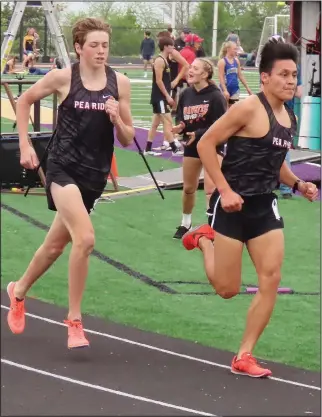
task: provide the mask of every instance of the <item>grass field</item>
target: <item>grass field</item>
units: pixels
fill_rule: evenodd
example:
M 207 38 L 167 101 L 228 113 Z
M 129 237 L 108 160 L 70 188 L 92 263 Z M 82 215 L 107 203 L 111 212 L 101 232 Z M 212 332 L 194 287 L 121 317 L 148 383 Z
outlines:
M 169 281 L 168 286 L 182 294 L 177 295 L 167 294 L 136 279 L 95 257 L 91 258 L 91 265 L 84 302 L 84 312 L 101 316 L 110 320 L 152 331 L 198 342 L 202 344 L 235 351 L 241 338 L 247 309 L 251 300 L 252 295 L 240 295 L 228 302 L 214 295 L 188 295 L 183 293 L 211 291 L 203 272 L 200 252 L 186 252 L 179 241 L 173 241 L 172 236 L 180 220 L 181 204 L 181 191 L 167 191 L 163 202 L 157 194 L 141 195 L 116 200 L 115 204 L 103 203 L 98 205 L 93 217 L 96 234 L 96 249 L 105 255 L 157 281 Z M 319 369 L 320 363 L 320 296 L 280 295 L 273 317 L 255 352 L 258 356 L 310 369 Z M 320 203 L 309 204 L 299 197 L 291 201 L 280 201 L 280 210 L 285 219 L 286 250 L 282 285 L 298 291 L 310 292 L 320 290 L 319 270 L 319 218 Z M 34 252 L 45 236 L 45 232 L 9 212 L 2 210 L 2 288 L 11 280 L 21 275 Z M 43 300 L 63 306 L 67 306 L 67 274 L 68 250 L 62 257 L 34 287 L 30 294 Z M 2 202 L 49 226 L 54 214 L 46 209 L 46 197 L 27 197 L 2 194 Z M 131 172 L 145 172 L 144 166 L 135 153 L 119 149 L 118 160 L 126 163 Z M 245 251 L 244 256 L 243 283 L 256 283 L 255 271 Z M 194 219 L 194 224 L 205 221 L 203 192 L 199 190 Z M 174 284 L 175 281 L 194 281 L 200 284 Z
M 181 242 L 171 239 L 181 219 L 181 191 L 166 191 L 164 201 L 155 193 L 118 199 L 113 203 L 99 203 L 92 217 L 96 232 L 96 250 L 106 256 L 92 256 L 83 307 L 86 313 L 100 316 L 113 321 L 231 351 L 237 350 L 242 334 L 248 307 L 253 295 L 240 295 L 231 300 L 223 300 L 214 294 L 208 295 L 192 295 L 188 292 L 212 292 L 203 271 L 200 251 L 187 252 L 183 248 Z M 254 353 L 259 357 L 314 370 L 320 369 L 320 295 L 279 295 L 273 317 Z M 301 198 L 295 198 L 291 201 L 281 200 L 279 206 L 285 221 L 286 249 L 282 285 L 298 292 L 320 292 L 320 227 L 320 202 L 311 204 Z M 33 254 L 45 236 L 45 231 L 35 225 L 28 219 L 2 209 L 2 289 L 10 281 L 16 279 L 23 273 Z M 62 257 L 32 289 L 30 295 L 61 306 L 67 306 L 67 283 L 68 248 Z M 45 225 L 49 226 L 54 214 L 47 210 L 46 197 L 38 197 L 2 194 L 2 203 L 11 207 Z M 132 87 L 132 107 L 135 123 L 147 126 L 151 117 L 149 99 L 151 81 L 143 82 L 142 71 L 131 71 Z M 120 175 L 127 176 L 146 173 L 146 169 L 139 155 L 135 152 L 116 148 L 116 154 Z M 168 286 L 180 294 L 168 294 L 130 275 L 125 268 L 115 268 L 111 263 L 111 259 L 149 277 L 156 283 L 166 281 Z M 244 284 L 257 283 L 255 271 L 245 250 L 242 277 Z M 199 191 L 193 219 L 195 225 L 205 221 L 205 202 L 203 191 Z M 1 131 L 12 131 L 12 120 L 1 119 Z M 161 160 L 153 157 L 149 161 L 153 170 L 159 170 Z M 257 83 L 258 75 L 246 73 L 251 87 Z M 178 167 L 176 163 L 162 159 L 164 169 Z

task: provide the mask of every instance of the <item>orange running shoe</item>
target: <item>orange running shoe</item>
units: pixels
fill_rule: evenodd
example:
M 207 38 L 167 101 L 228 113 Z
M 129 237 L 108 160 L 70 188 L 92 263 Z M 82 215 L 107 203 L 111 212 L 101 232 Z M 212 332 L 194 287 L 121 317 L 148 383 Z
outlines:
M 16 283 L 14 282 L 10 282 L 7 287 L 7 291 L 10 301 L 10 309 L 8 313 L 7 320 L 10 330 L 15 334 L 20 334 L 24 331 L 25 325 L 25 311 L 24 300 L 18 301 L 14 295 L 14 290 Z
M 213 241 L 214 239 L 214 230 L 207 224 L 199 226 L 190 229 L 188 232 L 183 235 L 182 240 L 183 246 L 188 250 L 192 250 L 199 247 L 198 246 L 199 240 L 201 237 L 205 237 Z
M 79 320 L 64 320 L 64 323 L 67 324 L 68 328 L 68 349 L 72 349 L 89 347 L 89 341 L 85 338 L 82 322 Z
M 241 355 L 241 359 L 237 360 L 237 356 L 234 357 L 231 366 L 231 372 L 235 374 L 241 375 L 245 375 L 251 377 L 258 378 L 271 376 L 272 372 L 268 369 L 263 368 L 258 364 L 256 360 L 251 353 L 245 353 Z

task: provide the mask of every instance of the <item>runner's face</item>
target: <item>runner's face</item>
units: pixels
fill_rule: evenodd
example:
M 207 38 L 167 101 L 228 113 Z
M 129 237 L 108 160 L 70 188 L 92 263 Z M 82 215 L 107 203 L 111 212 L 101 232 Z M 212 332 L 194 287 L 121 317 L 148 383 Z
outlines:
M 201 82 L 201 81 L 206 79 L 207 75 L 205 71 L 204 70 L 203 65 L 201 61 L 197 59 L 195 59 L 191 65 L 188 72 L 188 80 L 189 85 L 193 85 Z
M 283 101 L 287 101 L 293 99 L 295 92 L 297 84 L 297 68 L 295 62 L 292 60 L 279 60 L 275 62 L 275 63 L 270 74 L 264 73 L 261 74 L 262 79 L 264 87 L 269 92 Z
M 103 31 L 94 31 L 88 33 L 83 47 L 82 48 L 79 44 L 75 44 L 76 51 L 80 56 L 83 59 L 90 65 L 96 68 L 105 65 L 108 57 L 109 47 L 109 34 Z
M 173 52 L 174 48 L 174 46 L 172 45 L 167 45 L 169 46 L 165 46 L 164 49 L 165 53 L 168 55 L 169 55 Z
M 231 57 L 233 57 L 237 56 L 237 49 L 238 49 L 236 44 L 234 44 L 234 45 L 229 48 L 228 47 L 227 55 Z

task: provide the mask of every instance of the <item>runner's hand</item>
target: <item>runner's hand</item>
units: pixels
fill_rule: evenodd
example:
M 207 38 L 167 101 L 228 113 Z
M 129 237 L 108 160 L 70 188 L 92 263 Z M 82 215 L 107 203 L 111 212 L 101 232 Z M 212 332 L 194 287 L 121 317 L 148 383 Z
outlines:
M 175 103 L 174 100 L 170 97 L 172 96 L 170 96 L 167 98 L 167 102 L 171 108 L 172 107 L 176 104 Z
M 184 123 L 181 123 L 177 125 L 172 127 L 172 133 L 176 134 L 180 134 L 183 130 L 185 126 Z
M 244 201 L 241 196 L 230 189 L 225 192 L 221 194 L 221 205 L 224 211 L 228 212 L 232 212 L 241 211 Z
M 39 164 L 39 161 L 35 151 L 33 147 L 29 145 L 21 150 L 20 155 L 20 164 L 26 169 L 28 169 L 33 170 L 37 168 Z
M 110 119 L 113 124 L 116 124 L 119 118 L 119 103 L 114 97 L 110 96 L 107 100 L 105 104 L 105 109 L 106 113 L 110 116 Z
M 230 97 L 230 93 L 229 95 L 228 91 L 224 91 L 223 94 L 226 100 L 228 101 Z
M 186 146 L 189 146 L 190 145 L 195 141 L 196 137 L 195 132 L 187 132 L 186 134 L 189 138 L 190 139 L 186 142 Z
M 304 197 L 310 201 L 312 202 L 316 200 L 318 196 L 318 190 L 315 184 L 308 182 L 300 182 L 298 185 L 298 190 L 302 195 Z

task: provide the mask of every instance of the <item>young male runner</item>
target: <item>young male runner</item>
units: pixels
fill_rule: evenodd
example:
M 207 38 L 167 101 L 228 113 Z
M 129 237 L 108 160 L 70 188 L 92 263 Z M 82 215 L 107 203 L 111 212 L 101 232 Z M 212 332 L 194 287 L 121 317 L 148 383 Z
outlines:
M 151 97 L 150 103 L 152 104 L 153 114 L 152 124 L 148 134 L 148 137 L 145 149 L 145 153 L 151 155 L 161 155 L 153 151 L 152 150 L 152 145 L 156 131 L 161 121 L 163 125 L 164 140 L 168 142 L 173 154 L 178 156 L 183 154 L 175 142 L 172 130 L 171 107 L 174 106 L 174 101 L 171 95 L 171 74 L 168 59 L 174 48 L 174 41 L 168 36 L 159 38 L 158 44 L 161 52 L 155 59 L 153 67 L 153 75 Z
M 202 252 L 207 277 L 219 296 L 226 299 L 231 298 L 239 293 L 241 282 L 242 250 L 245 244 L 256 269 L 259 283 L 259 289 L 252 302 L 248 312 L 245 332 L 238 353 L 233 359 L 231 366 L 231 372 L 254 377 L 263 377 L 272 375 L 271 370 L 262 368 L 252 356 L 252 352 L 260 336 L 270 320 L 276 300 L 277 292 L 281 277 L 281 270 L 284 252 L 283 220 L 279 213 L 276 196 L 273 192 L 281 181 L 298 191 L 310 201 L 316 200 L 318 191 L 315 185 L 302 181 L 293 174 L 284 160 L 287 152 L 291 146 L 296 129 L 296 119 L 292 110 L 285 106 L 285 102 L 292 98 L 296 88 L 298 51 L 292 44 L 267 44 L 263 47 L 259 70 L 263 87 L 261 92 L 233 105 L 203 136 L 196 147 L 204 166 L 217 188 L 211 198 L 209 213 L 209 225 L 200 226 L 183 235 L 183 244 L 188 251 L 198 247 Z M 228 140 L 227 150 L 220 169 L 215 147 Z
M 31 105 L 37 101 L 54 93 L 58 94 L 60 104 L 58 114 L 57 131 L 48 155 L 46 178 L 46 188 L 49 210 L 58 211 L 43 243 L 35 254 L 23 276 L 18 281 L 9 283 L 7 291 L 10 298 L 10 310 L 8 314 L 8 324 L 13 333 L 23 333 L 25 326 L 25 314 L 24 299 L 29 289 L 48 269 L 62 253 L 68 243 L 72 243 L 69 261 L 69 310 L 66 322 L 68 326 L 68 349 L 84 347 L 89 345 L 82 328 L 81 303 L 88 271 L 89 257 L 95 243 L 93 227 L 89 215 L 105 187 L 108 174 L 110 170 L 114 147 L 114 127 L 118 138 L 124 147 L 132 143 L 134 135 L 130 110 L 130 82 L 124 75 L 114 72 L 106 63 L 108 56 L 110 37 L 110 26 L 98 19 L 86 18 L 77 22 L 73 29 L 73 44 L 80 61 L 70 68 L 54 69 L 24 93 L 17 102 L 17 117 L 22 167 L 35 170 L 39 163 L 34 150 L 27 141 L 28 121 Z

